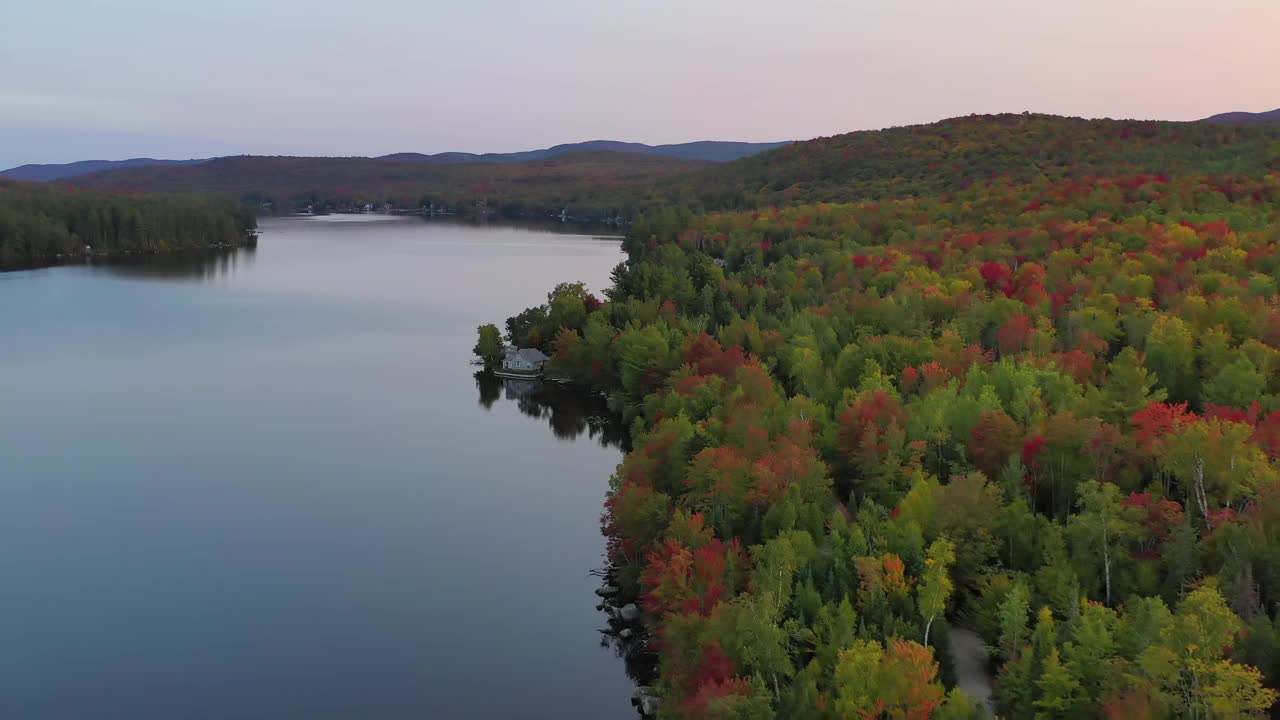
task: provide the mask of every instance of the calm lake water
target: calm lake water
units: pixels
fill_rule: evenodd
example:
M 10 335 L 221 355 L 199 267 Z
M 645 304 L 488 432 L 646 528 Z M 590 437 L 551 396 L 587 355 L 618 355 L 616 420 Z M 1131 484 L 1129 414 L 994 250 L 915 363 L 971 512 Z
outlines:
M 476 328 L 539 302 L 556 282 L 582 280 L 598 292 L 621 257 L 618 242 L 585 236 L 425 222 L 419 218 L 341 217 L 265 220 L 259 249 L 214 258 L 175 258 L 0 274 L 0 718 L 630 718 L 630 682 L 613 651 L 601 646 L 591 569 L 601 566 L 604 543 L 598 524 L 608 477 L 622 456 L 604 423 L 571 394 L 529 397 L 517 387 L 478 383 L 468 362 Z

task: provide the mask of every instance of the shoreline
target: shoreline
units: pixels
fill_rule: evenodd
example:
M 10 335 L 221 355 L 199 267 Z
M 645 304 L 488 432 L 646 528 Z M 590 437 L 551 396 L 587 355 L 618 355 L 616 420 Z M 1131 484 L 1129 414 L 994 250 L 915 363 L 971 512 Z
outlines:
M 192 254 L 217 253 L 242 249 L 256 249 L 260 233 L 255 230 L 250 232 L 239 242 L 234 243 L 226 242 L 212 244 L 200 247 L 179 247 L 157 250 L 137 250 L 87 251 L 80 253 L 60 254 L 17 265 L 0 265 L 0 273 L 37 270 L 68 266 L 90 265 L 99 260 L 108 262 L 123 258 L 140 258 L 169 257 Z

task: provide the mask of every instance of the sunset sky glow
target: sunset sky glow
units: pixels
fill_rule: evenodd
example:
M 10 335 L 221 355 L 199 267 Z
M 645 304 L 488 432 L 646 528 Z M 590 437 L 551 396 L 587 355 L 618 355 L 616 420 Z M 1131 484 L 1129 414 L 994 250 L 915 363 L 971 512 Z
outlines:
M 766 141 L 803 138 L 980 113 L 1030 110 L 1068 115 L 1189 120 L 1229 110 L 1268 110 L 1280 105 L 1280 2 L 1273 0 L 1075 0 L 1064 2 L 917 0 L 721 0 L 622 2 L 563 0 L 541 2 L 376 0 L 338 5 L 294 0 L 190 2 L 168 0 L 40 1 L 7 7 L 0 80 L 0 168 L 30 162 L 233 154 L 373 155 L 401 151 L 512 151 L 598 138 L 658 143 L 710 139 Z

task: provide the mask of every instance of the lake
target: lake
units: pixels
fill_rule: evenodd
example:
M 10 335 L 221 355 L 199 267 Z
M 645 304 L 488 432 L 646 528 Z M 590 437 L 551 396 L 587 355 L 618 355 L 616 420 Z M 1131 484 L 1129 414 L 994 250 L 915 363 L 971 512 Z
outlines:
M 382 216 L 265 219 L 258 249 L 0 274 L 0 718 L 631 718 L 630 681 L 613 650 L 601 646 L 593 569 L 604 564 L 599 519 L 610 473 L 620 460 L 619 435 L 587 399 L 570 391 L 477 381 L 469 364 L 476 327 L 539 303 L 556 282 L 581 280 L 598 293 L 622 256 L 616 239 Z

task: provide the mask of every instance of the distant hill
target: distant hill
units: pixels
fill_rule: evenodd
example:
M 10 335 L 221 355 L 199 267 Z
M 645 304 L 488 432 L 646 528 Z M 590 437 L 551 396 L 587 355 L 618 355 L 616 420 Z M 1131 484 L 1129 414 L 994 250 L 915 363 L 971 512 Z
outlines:
M 206 159 L 172 160 L 145 158 L 134 158 L 119 161 L 101 160 L 90 160 L 61 164 L 28 164 L 1 171 L 0 176 L 7 179 L 34 182 L 48 182 L 108 170 L 139 167 L 174 166 L 201 164 Z
M 612 217 L 666 179 L 712 166 L 709 161 L 647 154 L 612 152 L 579 152 L 546 159 L 506 163 L 437 163 L 403 162 L 381 158 L 337 158 L 242 156 L 217 158 L 197 165 L 120 168 L 62 180 L 62 184 L 85 188 L 137 192 L 210 193 L 231 196 L 248 203 L 270 202 L 281 212 L 310 205 L 317 209 L 340 209 L 386 203 L 402 208 L 415 208 L 424 202 L 451 208 L 473 208 L 478 201 L 511 215 L 537 215 L 569 209 L 571 214 L 597 218 Z
M 974 183 L 1001 180 L 1015 182 L 1139 174 L 1185 174 L 1235 176 L 1280 169 L 1280 124 L 1227 125 L 1210 123 L 1072 118 L 1028 113 L 958 117 L 929 124 L 851 133 L 799 142 L 671 180 L 653 193 L 667 203 L 705 209 L 757 208 L 778 205 L 934 195 L 962 189 Z
M 732 209 L 939 195 L 987 182 L 1029 183 L 1133 175 L 1200 175 L 1238 177 L 1280 171 L 1280 123 L 1232 124 L 1130 120 L 1096 120 L 1025 113 L 959 117 L 928 124 L 850 133 L 789 144 L 725 163 L 637 152 L 573 152 L 546 158 L 517 153 L 502 161 L 401 155 L 378 158 L 300 158 L 250 157 L 222 158 L 194 166 L 124 168 L 75 178 L 74 185 L 134 191 L 211 192 L 229 194 L 249 202 L 271 201 L 279 211 L 301 206 L 344 207 L 368 202 L 415 208 L 422 201 L 470 208 L 479 202 L 513 215 L 537 215 L 568 208 L 575 216 L 614 217 L 656 208 Z M 601 147 L 596 142 L 569 147 Z
M 426 154 L 409 152 L 386 155 L 372 159 L 400 163 L 443 165 L 474 163 L 507 164 L 550 159 L 576 153 L 593 152 L 620 152 L 716 162 L 727 162 L 783 146 L 788 142 L 759 143 L 716 141 L 705 141 L 651 146 L 646 144 L 603 140 L 558 145 L 550 148 L 512 153 L 483 153 L 449 152 Z M 93 160 L 59 164 L 31 164 L 0 171 L 0 177 L 33 182 L 50 182 L 99 172 L 141 167 L 159 167 L 202 164 L 209 159 L 177 160 L 136 158 L 119 161 Z
M 1271 111 L 1254 113 L 1248 112 L 1231 112 L 1219 114 L 1203 119 L 1202 122 L 1226 124 L 1254 124 L 1280 122 L 1280 108 Z
M 654 155 L 715 162 L 728 162 L 784 146 L 789 142 L 751 143 L 747 142 L 703 141 L 675 144 L 656 145 L 606 140 L 591 141 L 558 145 L 544 149 L 520 152 L 475 154 L 471 153 L 449 152 L 431 155 L 416 153 L 400 153 L 382 156 L 378 159 L 402 162 L 441 164 L 454 164 L 478 162 L 489 163 L 514 163 L 547 159 L 575 153 L 590 152 L 619 152 Z

